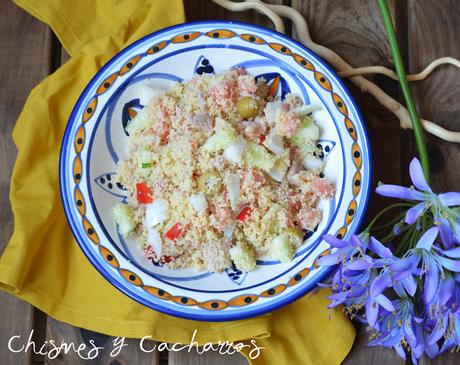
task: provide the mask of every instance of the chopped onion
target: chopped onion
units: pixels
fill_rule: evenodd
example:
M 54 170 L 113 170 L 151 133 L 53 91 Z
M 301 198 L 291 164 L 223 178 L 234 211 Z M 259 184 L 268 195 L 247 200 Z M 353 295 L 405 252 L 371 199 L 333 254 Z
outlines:
M 297 115 L 298 116 L 305 116 L 313 112 L 321 109 L 321 106 L 319 105 L 311 104 L 309 105 L 304 105 L 293 109 L 293 113 Z
M 285 151 L 284 147 L 283 138 L 279 135 L 277 134 L 274 129 L 271 129 L 269 133 L 266 137 L 263 143 L 269 150 L 277 155 L 282 155 Z
M 152 227 L 164 221 L 168 218 L 169 214 L 169 206 L 167 201 L 163 199 L 159 199 L 154 201 L 150 204 L 146 205 L 146 213 L 145 218 L 146 222 L 145 222 L 148 227 Z
M 194 194 L 190 196 L 189 200 L 194 209 L 195 209 L 200 212 L 201 212 L 207 209 L 208 205 L 207 201 L 203 193 L 197 193 L 199 194 Z
M 199 113 L 191 117 L 191 124 L 194 126 L 202 129 L 208 131 L 212 129 L 211 120 L 209 114 L 205 113 Z
M 162 248 L 162 241 L 161 237 L 157 231 L 153 228 L 149 227 L 147 231 L 147 243 L 151 245 L 153 250 L 159 258 L 161 256 Z
M 236 221 L 233 221 L 224 231 L 223 233 L 224 237 L 228 240 L 230 240 L 235 230 L 237 225 Z
M 313 156 L 307 155 L 303 160 L 303 166 L 304 168 L 313 172 L 319 172 L 322 170 L 323 166 L 323 162 L 318 158 Z
M 275 100 L 277 101 L 268 102 L 264 110 L 265 116 L 269 124 L 272 125 L 274 124 L 275 118 L 277 111 L 277 110 L 281 108 L 282 104 L 281 100 Z
M 231 205 L 233 209 L 235 209 L 238 203 L 238 201 L 240 197 L 240 178 L 238 174 L 234 173 L 226 173 L 224 181 L 226 186 Z
M 289 167 L 289 162 L 284 160 L 285 159 L 281 158 L 276 161 L 276 162 L 272 169 L 268 172 L 269 176 L 278 182 L 282 182 L 282 181 L 286 174 Z
M 229 146 L 225 149 L 223 154 L 224 158 L 231 162 L 235 164 L 239 164 L 242 162 L 243 158 L 243 154 L 245 150 L 247 145 L 247 141 L 241 136 L 238 136 L 230 146 Z

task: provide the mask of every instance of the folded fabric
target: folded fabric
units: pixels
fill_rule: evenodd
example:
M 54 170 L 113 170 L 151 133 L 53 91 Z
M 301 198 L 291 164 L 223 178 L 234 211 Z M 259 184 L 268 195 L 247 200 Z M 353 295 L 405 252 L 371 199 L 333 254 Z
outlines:
M 19 152 L 12 176 L 10 196 L 14 218 L 14 233 L 0 260 L 0 288 L 32 304 L 52 317 L 79 327 L 110 335 L 140 338 L 149 335 L 157 341 L 176 343 L 189 343 L 193 333 L 197 329 L 196 341 L 201 344 L 209 342 L 255 340 L 265 348 L 257 359 L 251 361 L 255 364 L 336 364 L 341 362 L 351 347 L 355 334 L 353 326 L 339 310 L 328 311 L 325 291 L 304 298 L 271 314 L 245 320 L 221 323 L 211 323 L 179 319 L 149 309 L 120 293 L 97 272 L 87 260 L 74 240 L 66 221 L 60 198 L 58 182 L 58 165 L 60 146 L 67 120 L 78 97 L 90 79 L 107 60 L 128 44 L 153 31 L 184 21 L 182 0 L 80 0 L 76 2 L 53 0 L 15 0 L 18 5 L 52 27 L 65 48 L 72 56 L 69 61 L 37 86 L 31 93 L 13 131 L 13 137 Z

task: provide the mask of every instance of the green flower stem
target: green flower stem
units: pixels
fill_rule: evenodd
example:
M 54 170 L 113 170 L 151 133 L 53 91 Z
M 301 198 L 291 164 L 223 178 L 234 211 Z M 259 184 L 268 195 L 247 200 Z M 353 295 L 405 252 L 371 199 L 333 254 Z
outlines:
M 386 0 L 376 0 L 386 29 L 390 48 L 399 80 L 400 86 L 404 97 L 411 121 L 421 162 L 426 180 L 429 182 L 430 174 L 429 163 L 427 149 L 422 128 L 407 80 L 403 62 L 398 45 L 389 9 Z
M 395 252 L 395 256 L 402 257 L 407 251 L 410 247 L 411 241 L 413 237 L 414 237 L 417 231 L 416 230 L 416 225 L 412 225 L 404 232 L 403 236 L 398 244 L 396 249 Z
M 414 204 L 406 203 L 398 203 L 389 206 L 385 208 L 377 214 L 364 231 L 365 231 L 369 232 L 370 230 L 373 226 L 381 217 L 383 215 L 387 212 L 395 208 L 402 207 L 412 207 L 413 205 Z
M 393 219 L 383 224 L 376 226 L 372 227 L 372 231 L 380 231 L 384 230 L 390 226 L 392 226 L 401 221 L 402 221 L 406 214 L 406 212 L 404 212 L 400 214 Z

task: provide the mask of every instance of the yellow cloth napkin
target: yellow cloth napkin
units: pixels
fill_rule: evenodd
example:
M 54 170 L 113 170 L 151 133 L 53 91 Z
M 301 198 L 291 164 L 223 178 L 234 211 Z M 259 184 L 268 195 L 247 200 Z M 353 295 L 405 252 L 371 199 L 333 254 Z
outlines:
M 37 86 L 31 93 L 17 122 L 12 136 L 19 151 L 11 182 L 10 198 L 14 215 L 15 231 L 0 260 L 0 288 L 28 302 L 55 318 L 73 325 L 110 335 L 140 338 L 149 335 L 155 340 L 173 343 L 189 343 L 193 332 L 198 330 L 196 339 L 199 343 L 256 339 L 258 345 L 265 348 L 253 364 L 339 364 L 351 348 L 355 334 L 353 326 L 339 310 L 328 311 L 325 291 L 306 297 L 273 313 L 251 319 L 222 323 L 209 323 L 179 319 L 153 311 L 123 295 L 104 279 L 85 258 L 69 230 L 61 204 L 58 183 L 58 164 L 60 144 L 69 114 L 79 95 L 89 80 L 107 60 L 128 44 L 155 30 L 184 21 L 182 0 L 87 0 L 71 1 L 49 0 L 15 0 L 18 5 L 52 27 L 65 48 L 72 56 L 69 61 Z

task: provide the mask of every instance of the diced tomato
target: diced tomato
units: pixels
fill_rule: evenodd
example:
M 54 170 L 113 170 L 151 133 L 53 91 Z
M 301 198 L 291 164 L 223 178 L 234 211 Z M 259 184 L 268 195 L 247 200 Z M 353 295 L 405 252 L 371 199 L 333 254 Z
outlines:
M 301 207 L 301 203 L 298 199 L 297 201 L 293 202 L 290 203 L 291 210 L 293 213 L 297 212 L 300 208 Z
M 163 255 L 161 258 L 161 262 L 166 263 L 168 263 L 172 261 L 173 260 L 177 259 L 180 255 L 176 255 L 172 256 L 168 255 Z
M 251 208 L 247 206 L 246 208 L 245 206 L 237 216 L 236 219 L 238 221 L 245 222 L 250 216 L 252 212 L 252 210 Z
M 160 142 L 163 146 L 164 143 L 165 145 L 168 140 L 169 134 L 169 130 L 167 130 L 163 132 L 160 137 Z
M 137 183 L 136 185 L 137 199 L 138 203 L 143 204 L 148 204 L 153 202 L 152 193 L 151 189 L 148 186 L 145 182 L 141 182 L 143 183 Z
M 262 135 L 264 134 L 260 135 L 259 140 L 259 144 L 263 144 L 263 143 L 266 139 L 266 135 Z
M 179 223 L 176 223 L 171 227 L 165 235 L 168 239 L 173 240 L 174 240 L 182 233 L 183 229 Z

